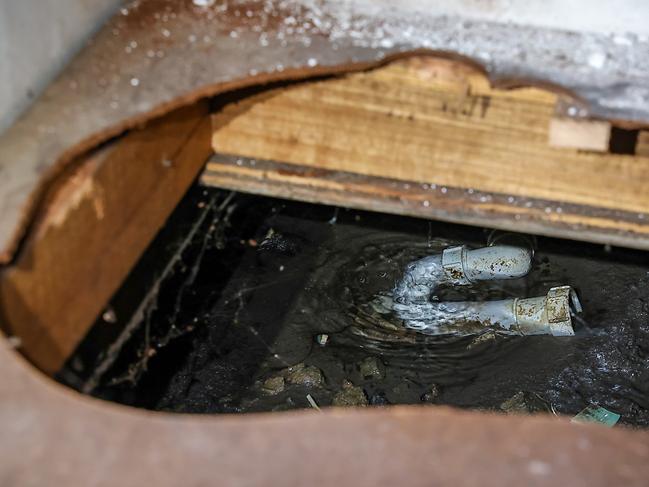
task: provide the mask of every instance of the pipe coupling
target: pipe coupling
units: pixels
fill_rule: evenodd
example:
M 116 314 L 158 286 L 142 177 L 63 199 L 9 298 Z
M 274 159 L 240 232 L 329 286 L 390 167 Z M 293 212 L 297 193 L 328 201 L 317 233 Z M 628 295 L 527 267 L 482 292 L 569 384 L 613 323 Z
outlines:
M 442 265 L 446 279 L 453 284 L 462 285 L 468 285 L 472 282 L 467 276 L 465 271 L 466 253 L 466 248 L 463 246 L 457 246 L 444 249 L 442 255 Z
M 551 334 L 555 336 L 570 336 L 574 335 L 571 316 L 571 307 L 578 312 L 581 308 L 576 294 L 569 285 L 549 289 L 546 296 L 522 299 L 518 298 L 515 303 L 515 313 L 517 326 L 522 335 L 545 334 Z

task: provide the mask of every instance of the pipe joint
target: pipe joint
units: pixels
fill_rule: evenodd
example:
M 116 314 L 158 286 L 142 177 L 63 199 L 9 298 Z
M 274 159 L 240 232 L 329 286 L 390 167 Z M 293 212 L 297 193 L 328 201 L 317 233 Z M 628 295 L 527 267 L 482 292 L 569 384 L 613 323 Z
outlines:
M 469 323 L 479 322 L 490 328 L 497 329 L 505 333 L 528 335 L 549 334 L 556 336 L 574 336 L 571 315 L 582 311 L 574 290 L 570 286 L 552 287 L 545 296 L 482 302 L 436 302 L 429 299 L 440 284 L 464 286 L 480 281 L 519 278 L 529 274 L 532 264 L 532 252 L 526 248 L 498 245 L 470 250 L 463 246 L 450 247 L 438 253 L 409 264 L 404 275 L 393 292 L 394 304 L 393 309 L 404 321 L 407 326 L 429 334 L 462 333 Z
M 550 288 L 546 296 L 516 299 L 515 308 L 516 321 L 519 332 L 525 335 L 540 334 L 550 334 L 556 336 L 571 336 L 575 334 L 572 326 L 571 311 L 580 312 L 581 306 L 574 290 L 569 286 Z

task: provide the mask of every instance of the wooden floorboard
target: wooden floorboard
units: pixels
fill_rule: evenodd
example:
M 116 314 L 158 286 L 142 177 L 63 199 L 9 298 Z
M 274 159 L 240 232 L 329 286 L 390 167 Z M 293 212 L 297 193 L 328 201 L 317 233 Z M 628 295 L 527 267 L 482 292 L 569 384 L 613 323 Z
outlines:
M 598 218 L 594 234 L 571 231 L 569 235 L 645 247 L 645 219 L 649 217 L 649 158 L 645 155 L 616 154 L 554 147 L 549 144 L 549 127 L 556 118 L 558 95 L 540 89 L 528 88 L 513 90 L 493 89 L 482 74 L 467 66 L 452 61 L 429 58 L 415 58 L 396 62 L 371 71 L 275 89 L 229 104 L 213 116 L 212 144 L 215 152 L 327 170 L 503 196 L 505 200 L 527 198 L 546 202 L 543 213 L 534 216 L 546 233 L 562 233 L 568 216 L 561 212 L 571 205 L 584 205 L 585 211 L 573 213 L 572 226 L 592 227 L 592 209 L 608 210 L 609 218 Z M 519 228 L 516 217 L 522 210 L 501 204 L 492 210 L 504 227 Z M 469 205 L 451 213 L 468 215 L 473 207 Z M 580 137 L 593 133 L 602 138 L 601 130 L 587 130 Z M 452 216 L 452 220 L 465 221 L 468 217 Z M 601 142 L 593 141 L 592 147 L 602 149 Z M 478 215 L 469 215 L 472 220 L 479 220 Z

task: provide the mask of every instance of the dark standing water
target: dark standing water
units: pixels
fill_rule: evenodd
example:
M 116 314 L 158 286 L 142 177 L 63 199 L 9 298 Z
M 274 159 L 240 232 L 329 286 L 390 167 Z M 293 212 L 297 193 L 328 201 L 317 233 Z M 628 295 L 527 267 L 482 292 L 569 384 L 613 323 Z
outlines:
M 590 404 L 598 404 L 622 415 L 622 423 L 649 426 L 649 327 L 647 298 L 649 262 L 645 253 L 546 238 L 528 238 L 536 247 L 534 269 L 526 278 L 446 291 L 445 299 L 491 299 L 544 295 L 551 286 L 570 285 L 578 290 L 585 312 L 574 337 L 508 337 L 491 334 L 467 337 L 429 337 L 404 329 L 398 319 L 377 313 L 371 303 L 378 294 L 390 291 L 407 263 L 456 243 L 484 247 L 491 235 L 487 230 L 421 220 L 240 195 L 225 201 L 226 193 L 196 188 L 191 192 L 136 269 L 60 375 L 63 381 L 104 398 L 153 409 L 202 413 L 251 412 L 336 405 L 443 404 L 473 409 L 544 411 L 573 415 Z M 161 281 L 159 290 L 139 318 L 131 321 L 132 334 L 119 351 L 109 349 L 174 252 L 181 257 Z M 177 252 L 184 239 L 187 248 Z

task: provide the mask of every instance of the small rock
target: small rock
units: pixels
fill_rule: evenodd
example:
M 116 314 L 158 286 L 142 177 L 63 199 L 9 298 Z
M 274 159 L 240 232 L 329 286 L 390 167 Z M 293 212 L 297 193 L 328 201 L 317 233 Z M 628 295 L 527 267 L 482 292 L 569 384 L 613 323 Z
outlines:
M 360 362 L 359 367 L 361 376 L 365 379 L 381 379 L 383 376 L 382 364 L 374 357 L 368 357 Z
M 436 402 L 436 401 L 440 394 L 440 387 L 435 384 L 433 384 L 428 391 L 421 396 L 421 401 L 423 402 L 432 403 Z
M 303 362 L 294 366 L 288 368 L 287 372 L 286 379 L 290 384 L 306 386 L 307 387 L 313 387 L 322 385 L 324 381 L 322 373 L 316 366 L 306 366 Z
M 368 405 L 368 401 L 365 393 L 361 387 L 357 387 L 348 381 L 344 381 L 341 389 L 334 397 L 332 403 L 334 406 L 347 407 L 358 406 L 363 407 Z
M 285 386 L 285 382 L 283 376 L 274 376 L 266 379 L 262 385 L 262 388 L 264 392 L 271 395 L 275 395 L 280 393 L 284 391 Z
M 526 414 L 529 412 L 527 404 L 525 399 L 525 395 L 522 391 L 515 394 L 515 395 L 501 403 L 500 408 L 503 411 L 509 414 L 511 413 L 518 414 Z
M 544 404 L 540 398 L 532 394 L 523 391 L 519 391 L 510 398 L 506 400 L 499 406 L 501 410 L 509 414 L 527 414 L 545 411 L 548 409 L 546 404 Z

